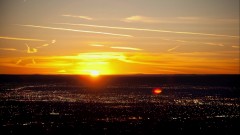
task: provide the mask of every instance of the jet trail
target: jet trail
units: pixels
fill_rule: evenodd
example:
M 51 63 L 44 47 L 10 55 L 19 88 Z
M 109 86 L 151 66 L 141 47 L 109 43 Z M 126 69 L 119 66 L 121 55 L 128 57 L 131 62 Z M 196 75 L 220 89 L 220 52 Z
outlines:
M 114 47 L 109 47 L 113 49 L 117 49 L 130 50 L 141 51 L 142 49 L 137 48 L 125 47 L 121 47 L 118 46 Z
M 8 37 L 0 36 L 0 39 L 15 40 L 19 40 L 28 41 L 46 41 L 44 40 L 36 39 L 22 38 L 12 37 Z
M 170 52 L 180 47 L 181 46 L 176 46 L 170 49 L 168 49 L 168 52 Z
M 16 63 L 16 65 L 20 64 L 22 61 L 22 59 L 19 59 Z
M 138 28 L 122 27 L 115 27 L 109 26 L 95 25 L 83 24 L 79 24 L 63 23 L 56 23 L 59 24 L 71 25 L 80 26 L 93 27 L 98 28 L 102 28 L 115 29 L 128 30 L 143 31 L 155 32 L 166 33 L 182 34 L 194 35 L 209 36 L 222 37 L 235 38 L 239 38 L 239 36 L 225 35 L 216 34 L 204 33 L 189 32 L 175 31 L 162 30 L 156 29 L 150 29 Z
M 105 32 L 93 31 L 80 30 L 72 29 L 63 28 L 53 27 L 40 26 L 32 25 L 20 25 L 19 26 L 30 27 L 37 28 L 50 29 L 57 30 L 68 31 L 77 32 L 86 33 L 99 34 L 108 35 L 117 36 L 128 37 L 132 37 L 134 36 L 122 34 L 110 33 Z
M 88 20 L 93 20 L 93 18 L 87 16 L 83 16 L 71 15 L 63 15 L 61 16 L 69 17 L 78 18 Z
M 27 48 L 27 53 L 36 53 L 38 50 L 35 48 L 31 48 L 27 45 L 29 44 L 26 44 Z
M 13 48 L 0 48 L 0 50 L 7 51 L 17 51 L 17 49 Z

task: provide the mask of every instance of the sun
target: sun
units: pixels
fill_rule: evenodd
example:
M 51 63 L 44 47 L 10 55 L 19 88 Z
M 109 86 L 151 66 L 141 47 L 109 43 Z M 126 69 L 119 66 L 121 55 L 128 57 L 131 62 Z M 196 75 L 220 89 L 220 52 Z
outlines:
M 90 74 L 92 77 L 96 77 L 100 75 L 99 71 L 93 70 L 90 72 Z

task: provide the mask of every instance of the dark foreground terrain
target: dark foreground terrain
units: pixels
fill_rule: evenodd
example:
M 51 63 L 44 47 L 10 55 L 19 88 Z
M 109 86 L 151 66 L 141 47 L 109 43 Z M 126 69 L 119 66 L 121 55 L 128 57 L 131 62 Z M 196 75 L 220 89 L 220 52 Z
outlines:
M 29 76 L 19 75 L 0 75 L 0 134 L 32 134 L 36 135 L 41 134 L 121 134 L 210 134 L 232 135 L 231 134 L 240 134 L 240 106 L 239 75 L 144 75 L 122 76 L 103 76 L 96 78 L 92 78 L 85 76 L 47 76 L 33 75 Z M 161 94 L 154 94 L 153 91 L 156 87 L 162 89 Z

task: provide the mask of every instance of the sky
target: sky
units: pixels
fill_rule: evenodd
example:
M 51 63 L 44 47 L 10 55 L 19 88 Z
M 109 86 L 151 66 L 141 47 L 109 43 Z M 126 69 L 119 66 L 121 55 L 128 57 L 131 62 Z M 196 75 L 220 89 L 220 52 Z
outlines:
M 0 74 L 105 74 L 109 75 L 116 74 L 239 74 L 239 0 L 0 0 Z

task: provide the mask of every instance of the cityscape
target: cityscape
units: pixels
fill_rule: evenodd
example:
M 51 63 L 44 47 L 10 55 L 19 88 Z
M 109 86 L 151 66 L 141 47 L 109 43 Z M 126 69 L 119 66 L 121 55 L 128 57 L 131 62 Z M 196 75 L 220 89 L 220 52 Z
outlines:
M 197 134 L 208 134 L 212 133 L 219 134 L 233 134 L 237 132 L 240 124 L 240 98 L 238 90 L 240 85 L 236 82 L 239 76 L 196 76 L 181 76 L 107 76 L 104 80 L 114 80 L 104 85 L 106 86 L 92 87 L 85 85 L 80 85 L 73 81 L 77 79 L 77 76 L 49 76 L 50 79 L 43 84 L 45 76 L 28 76 L 23 77 L 19 76 L 8 76 L 4 82 L 11 80 L 12 77 L 17 80 L 22 79 L 30 83 L 25 84 L 22 82 L 20 86 L 15 82 L 1 83 L 0 103 L 1 111 L 1 131 L 7 134 L 64 134 L 68 133 L 75 134 L 91 134 L 95 133 L 102 134 L 158 134 L 164 132 L 182 134 L 191 134 L 193 130 Z M 191 78 L 206 79 L 196 85 L 192 86 L 183 81 Z M 175 78 L 175 81 L 167 82 L 160 82 L 164 79 L 168 80 L 170 78 Z M 157 88 L 163 91 L 157 94 L 153 92 Z M 214 78 L 213 83 L 206 82 L 210 79 Z M 55 80 L 54 84 L 49 84 L 50 80 Z M 137 85 L 138 81 L 144 81 L 141 84 Z M 218 81 L 220 85 L 212 85 Z M 73 82 L 64 85 L 63 82 Z M 233 79 L 227 81 L 223 78 Z M 131 84 L 126 87 L 125 83 Z M 122 80 L 133 80 L 132 82 Z M 153 83 L 148 83 L 149 79 Z M 177 82 L 182 82 L 180 86 Z M 78 83 L 81 83 L 82 77 Z M 161 85 L 163 87 L 156 87 Z M 58 80 L 54 79 L 61 78 Z

